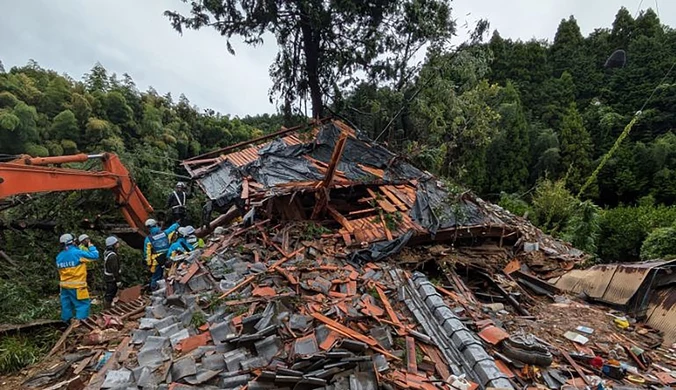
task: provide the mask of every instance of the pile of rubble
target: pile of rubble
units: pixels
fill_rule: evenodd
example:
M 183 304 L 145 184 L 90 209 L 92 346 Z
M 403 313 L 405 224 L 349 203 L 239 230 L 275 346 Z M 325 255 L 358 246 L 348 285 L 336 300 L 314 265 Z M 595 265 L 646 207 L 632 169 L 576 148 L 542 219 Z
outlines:
M 58 386 L 98 388 L 186 389 L 191 388 L 236 389 L 453 389 L 546 387 L 555 389 L 607 386 L 656 387 L 676 384 L 676 352 L 663 344 L 662 334 L 609 309 L 575 301 L 544 279 L 559 277 L 585 257 L 567 244 L 547 236 L 527 222 L 466 192 L 453 190 L 338 121 L 322 121 L 301 129 L 290 129 L 184 162 L 186 167 L 218 208 L 236 208 L 243 220 L 215 231 L 204 247 L 168 265 L 168 277 L 152 295 L 144 313 L 127 336 L 110 343 L 108 358 L 72 363 L 61 374 Z

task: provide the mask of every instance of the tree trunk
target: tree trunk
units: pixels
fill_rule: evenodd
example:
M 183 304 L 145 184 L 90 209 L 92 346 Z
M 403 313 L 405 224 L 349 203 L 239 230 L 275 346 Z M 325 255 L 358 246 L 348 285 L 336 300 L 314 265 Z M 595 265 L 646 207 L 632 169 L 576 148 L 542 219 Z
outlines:
M 312 107 L 312 114 L 313 118 L 318 118 L 322 117 L 323 111 L 323 102 L 320 84 L 319 75 L 320 37 L 319 26 L 316 26 L 316 22 L 311 16 L 311 12 L 321 12 L 321 9 L 310 9 L 310 7 L 322 7 L 321 3 L 312 5 L 308 4 L 303 0 L 300 7 L 301 11 L 301 26 L 303 45 L 303 52 L 305 57 L 307 74 Z

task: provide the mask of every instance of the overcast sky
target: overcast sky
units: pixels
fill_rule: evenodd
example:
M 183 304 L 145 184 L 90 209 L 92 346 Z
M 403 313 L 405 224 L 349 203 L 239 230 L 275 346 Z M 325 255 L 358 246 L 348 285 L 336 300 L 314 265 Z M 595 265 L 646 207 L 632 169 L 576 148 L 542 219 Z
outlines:
M 31 58 L 43 66 L 79 79 L 98 61 L 111 72 L 130 74 L 142 91 L 152 86 L 160 93 L 171 92 L 176 99 L 183 92 L 193 104 L 228 114 L 241 116 L 276 111 L 267 97 L 271 84 L 267 69 L 277 51 L 273 41 L 255 49 L 235 42 L 236 57 L 227 53 L 224 40 L 213 30 L 188 31 L 182 36 L 176 33 L 162 14 L 164 10 L 184 6 L 179 0 L 0 0 L 0 59 L 6 68 L 23 65 Z M 453 14 L 458 21 L 459 33 L 456 44 L 463 40 L 466 21 L 471 27 L 477 19 L 484 18 L 505 37 L 527 40 L 531 38 L 552 39 L 560 20 L 574 14 L 584 35 L 598 27 L 610 27 L 618 8 L 625 5 L 633 15 L 640 7 L 658 9 L 662 22 L 672 26 L 676 25 L 676 0 L 501 0 L 457 0 L 452 2 Z

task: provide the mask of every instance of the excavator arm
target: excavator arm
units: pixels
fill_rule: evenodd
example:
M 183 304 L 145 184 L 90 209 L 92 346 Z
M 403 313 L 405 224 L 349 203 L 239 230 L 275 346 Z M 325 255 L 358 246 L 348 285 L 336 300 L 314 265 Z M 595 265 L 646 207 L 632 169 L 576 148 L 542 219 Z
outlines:
M 133 180 L 130 174 L 117 155 L 110 153 L 94 155 L 81 154 L 66 156 L 39 158 L 24 156 L 6 163 L 0 163 L 0 199 L 22 194 L 59 191 L 109 189 L 114 193 L 117 203 L 120 207 L 124 218 L 131 227 L 141 234 L 145 234 L 145 222 L 154 210 Z M 93 159 L 101 159 L 103 166 L 103 171 L 87 171 L 50 166 L 65 163 L 84 162 Z

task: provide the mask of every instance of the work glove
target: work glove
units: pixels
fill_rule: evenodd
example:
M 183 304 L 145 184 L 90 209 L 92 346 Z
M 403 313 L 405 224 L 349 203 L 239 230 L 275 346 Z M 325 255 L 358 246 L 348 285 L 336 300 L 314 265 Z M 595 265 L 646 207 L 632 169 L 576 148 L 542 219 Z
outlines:
M 119 289 L 120 288 L 122 287 L 122 282 L 117 282 L 116 285 Z

